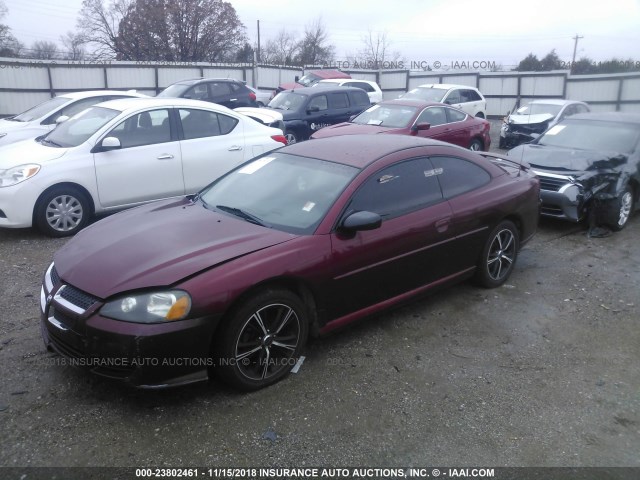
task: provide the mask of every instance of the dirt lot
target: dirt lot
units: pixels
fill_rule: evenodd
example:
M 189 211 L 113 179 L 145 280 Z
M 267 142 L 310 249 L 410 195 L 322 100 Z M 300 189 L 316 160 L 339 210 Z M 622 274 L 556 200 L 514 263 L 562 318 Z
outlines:
M 243 395 L 215 383 L 157 392 L 134 391 L 56 362 L 59 357 L 44 350 L 39 331 L 38 306 L 41 275 L 64 240 L 48 239 L 33 231 L 0 231 L 0 466 L 259 466 L 640 466 L 640 247 L 640 215 L 635 216 L 626 230 L 606 238 L 589 239 L 583 226 L 543 220 L 537 237 L 521 252 L 516 269 L 508 284 L 495 290 L 480 289 L 466 283 L 310 344 L 302 370 L 274 387 Z

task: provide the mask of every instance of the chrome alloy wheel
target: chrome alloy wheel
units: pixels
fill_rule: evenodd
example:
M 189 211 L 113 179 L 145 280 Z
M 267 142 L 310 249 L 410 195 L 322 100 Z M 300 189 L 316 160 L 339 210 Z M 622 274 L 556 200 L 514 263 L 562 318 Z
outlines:
M 489 248 L 487 259 L 487 271 L 490 278 L 495 281 L 499 281 L 508 275 L 514 263 L 516 252 L 516 242 L 512 231 L 506 228 L 499 231 L 495 236 Z
M 294 356 L 301 340 L 301 327 L 300 320 L 294 309 L 287 305 L 277 303 L 264 306 L 252 314 L 243 325 L 238 336 L 234 351 L 233 359 L 239 372 L 248 379 L 262 381 L 270 379 L 285 370 L 290 370 L 295 364 L 297 360 Z
M 631 192 L 628 189 L 623 195 L 620 200 L 620 206 L 618 222 L 618 227 L 623 227 L 627 222 L 631 213 L 633 201 L 633 197 Z

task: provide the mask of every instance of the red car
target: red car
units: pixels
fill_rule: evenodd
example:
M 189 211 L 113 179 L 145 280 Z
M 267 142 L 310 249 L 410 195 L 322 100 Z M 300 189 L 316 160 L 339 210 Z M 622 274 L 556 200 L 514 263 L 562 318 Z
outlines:
M 526 165 L 500 158 L 492 160 L 452 145 L 406 136 L 363 136 L 353 135 L 295 144 L 255 158 L 220 178 L 198 194 L 149 204 L 108 217 L 83 230 L 58 251 L 44 276 L 41 294 L 41 324 L 45 345 L 96 373 L 141 387 L 165 387 L 206 380 L 211 373 L 238 388 L 248 390 L 264 387 L 285 377 L 300 358 L 308 336 L 328 332 L 432 290 L 472 277 L 485 287 L 498 287 L 513 271 L 519 248 L 534 235 L 538 222 L 539 182 Z
M 458 145 L 476 151 L 488 151 L 491 143 L 489 132 L 490 124 L 487 120 L 471 116 L 460 110 L 440 103 L 426 102 L 414 100 L 399 99 L 380 102 L 361 113 L 350 121 L 323 128 L 312 135 L 313 139 L 342 135 L 363 134 L 391 134 L 410 135 L 435 139 Z

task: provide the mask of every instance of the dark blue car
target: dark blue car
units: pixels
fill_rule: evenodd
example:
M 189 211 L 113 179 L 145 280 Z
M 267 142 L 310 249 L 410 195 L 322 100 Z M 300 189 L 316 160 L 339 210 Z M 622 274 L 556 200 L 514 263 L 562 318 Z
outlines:
M 285 126 L 285 132 L 289 145 L 307 139 L 315 132 L 324 127 L 347 121 L 354 115 L 358 114 L 370 106 L 370 101 L 366 92 L 358 88 L 343 87 L 329 88 L 322 88 L 308 87 L 280 92 L 267 106 L 282 113 Z

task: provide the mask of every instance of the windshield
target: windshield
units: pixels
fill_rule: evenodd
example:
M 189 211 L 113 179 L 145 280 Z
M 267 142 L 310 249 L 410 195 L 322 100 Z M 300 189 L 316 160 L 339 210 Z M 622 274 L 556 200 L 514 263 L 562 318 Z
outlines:
M 83 143 L 109 121 L 121 113 L 120 111 L 107 108 L 93 106 L 77 114 L 65 122 L 60 124 L 41 141 L 45 144 L 66 148 L 78 146 Z
M 28 110 L 12 118 L 10 120 L 21 122 L 28 122 L 49 114 L 70 101 L 70 99 L 66 97 L 55 97 Z
M 586 150 L 631 153 L 636 149 L 640 135 L 640 127 L 635 124 L 629 124 L 618 122 L 574 120 L 568 120 L 551 128 L 534 143 L 550 146 Z
M 191 85 L 187 84 L 173 84 L 166 88 L 157 95 L 157 97 L 180 97 L 189 89 Z
M 437 88 L 419 87 L 411 90 L 400 98 L 407 99 L 418 99 L 428 101 L 437 102 L 441 102 L 444 96 L 448 90 Z
M 297 82 L 298 83 L 306 87 L 312 86 L 313 85 L 320 81 L 321 78 L 315 74 L 309 73 L 300 78 Z
M 373 125 L 391 128 L 404 128 L 409 126 L 417 111 L 416 107 L 388 104 L 390 105 L 375 105 L 366 110 L 352 120 L 352 123 L 363 125 Z
M 311 234 L 340 194 L 359 170 L 353 167 L 327 161 L 281 153 L 274 153 L 256 159 L 224 176 L 202 192 L 200 198 L 206 207 L 235 215 L 270 227 L 297 234 Z
M 561 105 L 548 104 L 538 103 L 530 103 L 516 110 L 516 115 L 528 115 L 549 114 L 555 117 L 560 111 L 562 107 Z
M 297 94 L 292 92 L 282 92 L 277 95 L 269 102 L 268 107 L 276 109 L 285 110 L 296 110 L 301 107 L 304 102 L 306 98 L 304 95 Z

